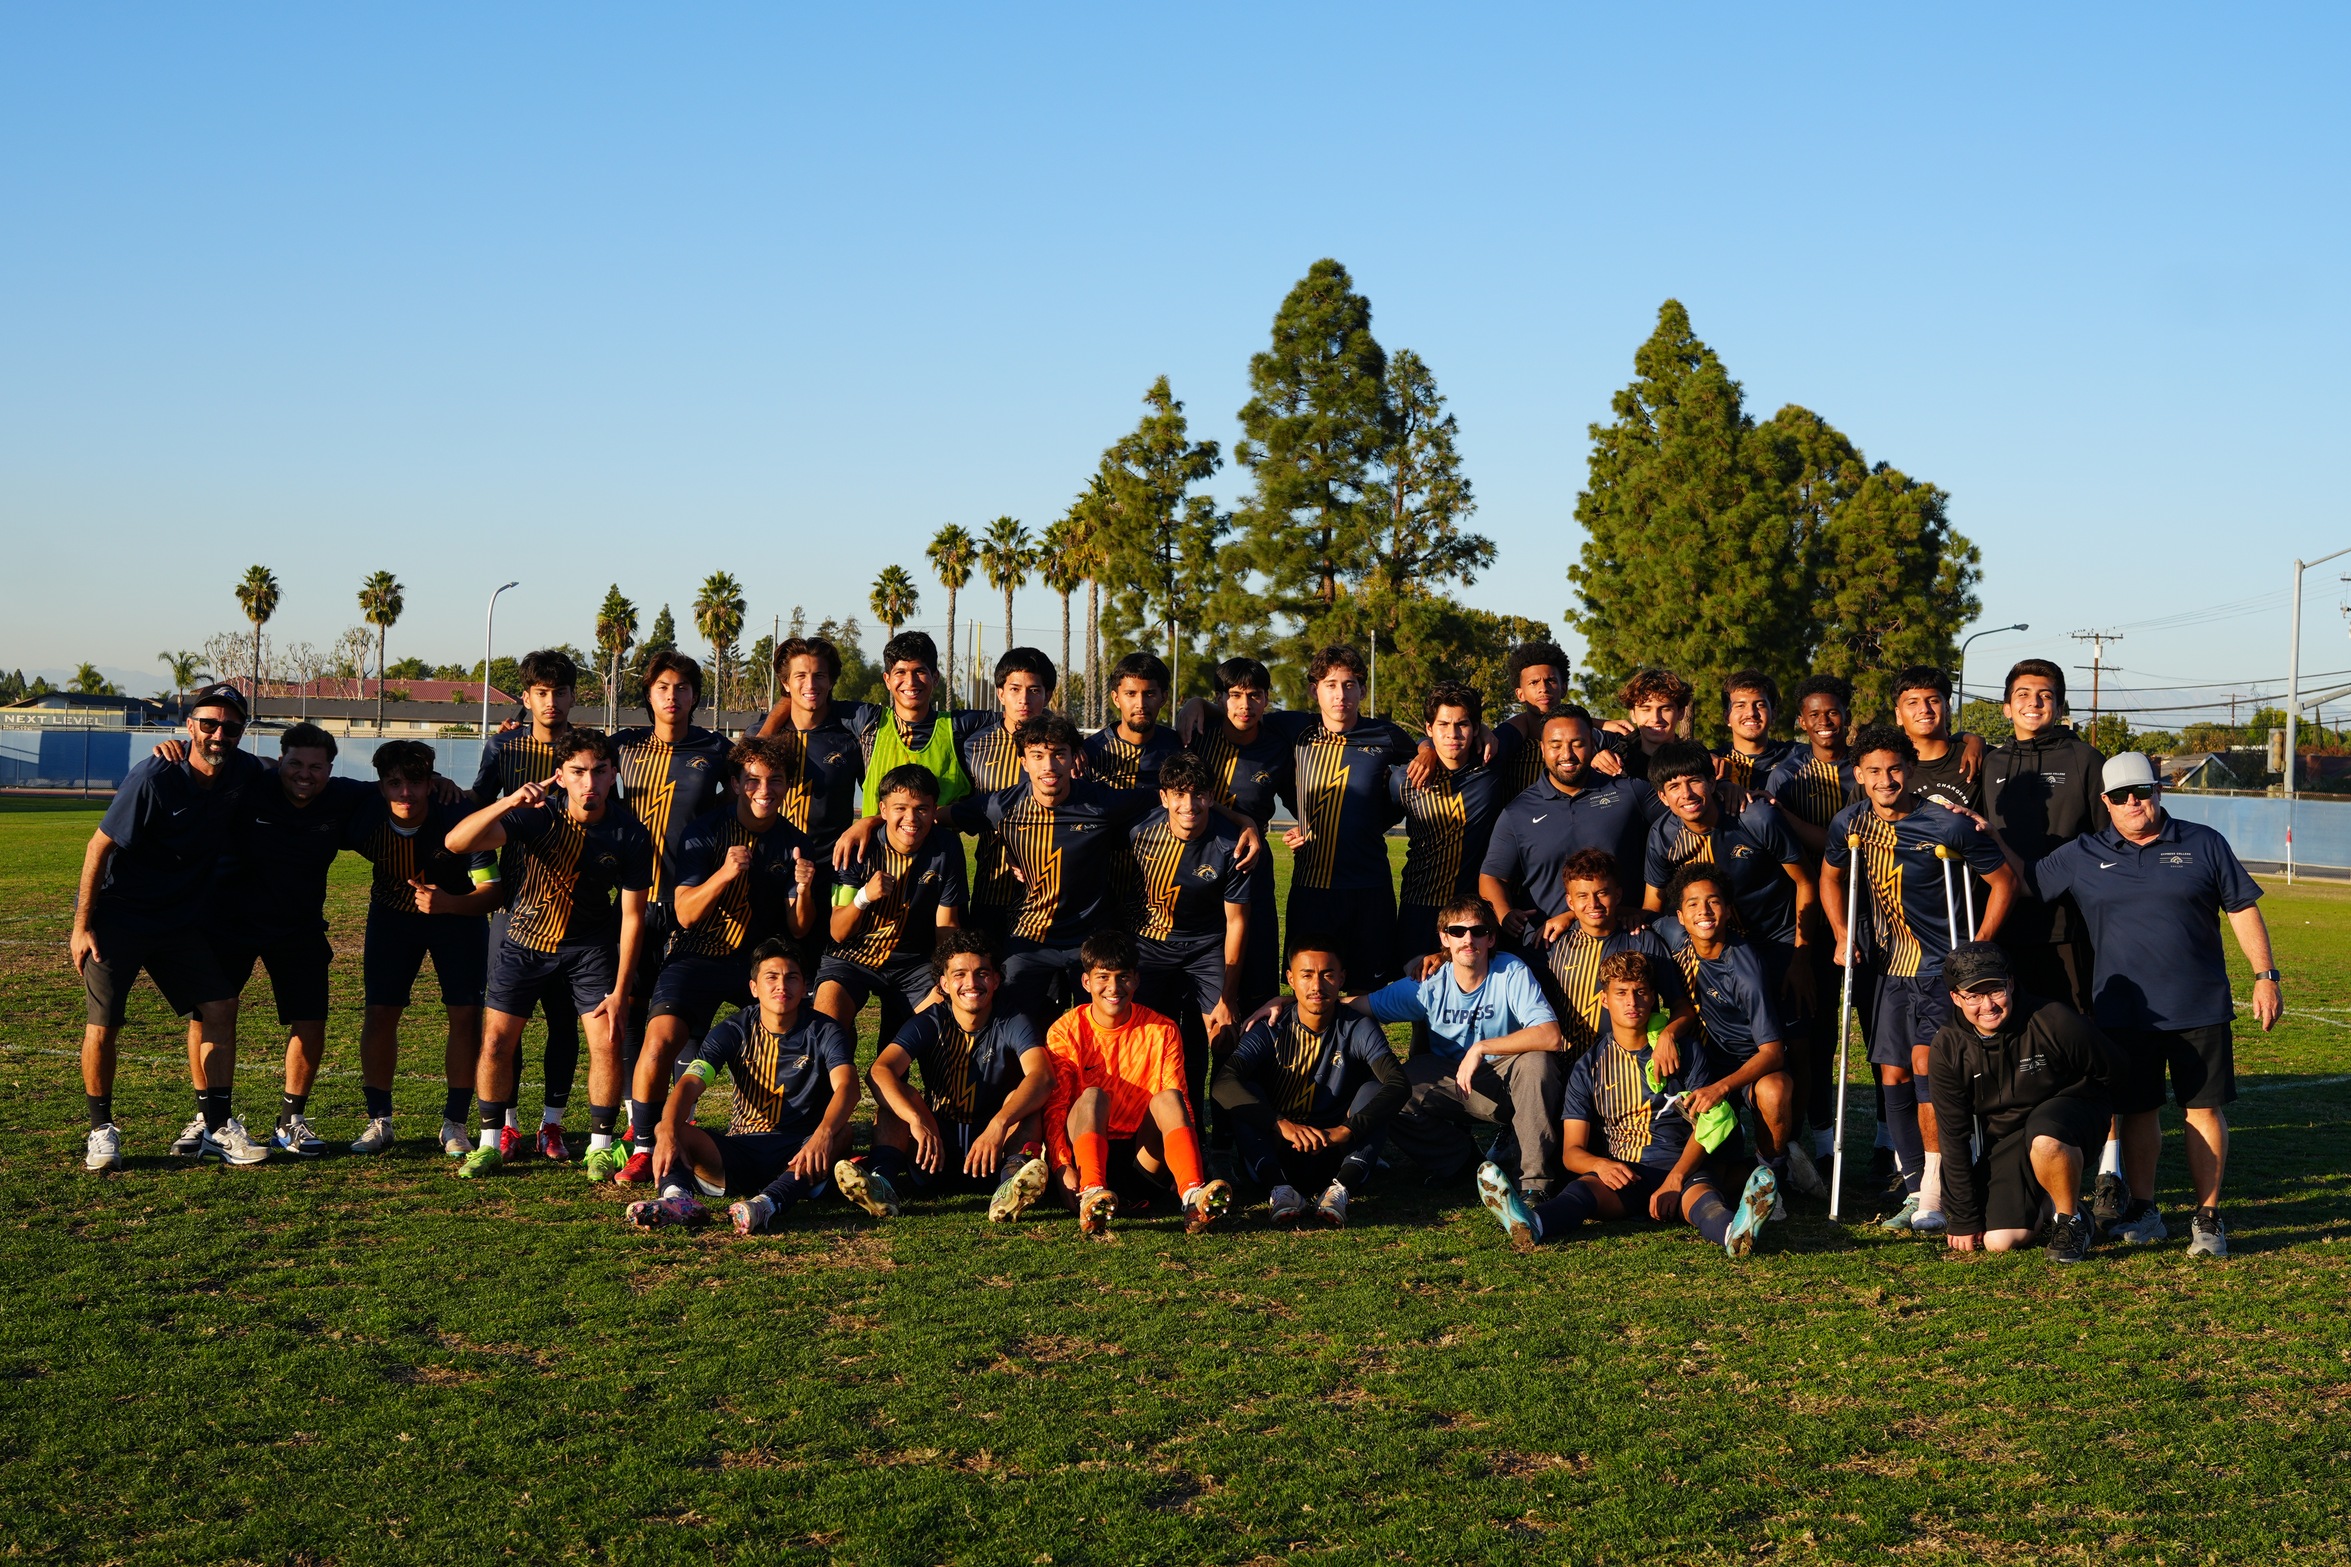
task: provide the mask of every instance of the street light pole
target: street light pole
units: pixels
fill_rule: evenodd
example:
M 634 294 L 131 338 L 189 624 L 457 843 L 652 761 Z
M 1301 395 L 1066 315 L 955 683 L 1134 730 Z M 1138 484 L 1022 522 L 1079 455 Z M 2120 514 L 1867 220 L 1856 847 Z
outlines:
M 490 680 L 495 608 L 499 597 L 506 591 L 518 585 L 517 581 L 510 581 L 494 591 L 489 601 L 485 624 L 485 649 L 483 662 L 481 739 L 486 749 L 489 732 Z
M 2351 552 L 2351 546 L 2308 561 L 2297 559 L 2294 563 L 2290 624 L 2289 670 L 2284 749 L 2284 784 L 2287 807 L 2285 873 L 2288 884 L 2293 884 L 2294 866 L 2293 834 L 2296 802 L 2295 769 L 2296 746 L 2299 709 L 2299 661 L 2301 622 L 2302 578 L 2307 567 L 2320 564 Z
M 1981 636 L 2013 631 L 2020 632 L 2029 630 L 2029 623 L 2017 623 L 2008 626 L 1988 628 L 1972 633 L 1963 640 L 1959 655 L 1959 682 L 1958 705 L 1963 708 L 1966 700 L 1965 691 L 1965 682 L 1967 651 L 1970 644 Z M 1958 716 L 1955 712 L 1952 716 L 1955 724 Z

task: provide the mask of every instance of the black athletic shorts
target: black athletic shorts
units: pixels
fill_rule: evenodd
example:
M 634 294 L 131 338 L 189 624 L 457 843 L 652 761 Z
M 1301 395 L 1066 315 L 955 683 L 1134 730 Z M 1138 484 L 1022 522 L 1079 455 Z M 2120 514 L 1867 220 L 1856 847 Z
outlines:
M 1438 909 L 1434 906 L 1404 902 L 1397 907 L 1392 953 L 1399 965 L 1421 955 L 1442 951 L 1438 931 Z
M 1203 1018 L 1221 1000 L 1226 974 L 1223 934 L 1170 940 L 1137 937 L 1140 966 L 1137 997 L 1141 1004 L 1179 1022 L 1195 1005 Z
M 279 1023 L 289 1025 L 304 1021 L 323 1021 L 328 1015 L 333 948 L 324 930 L 314 930 L 258 942 L 235 932 L 217 932 L 211 939 L 223 979 L 240 997 L 257 964 L 266 970 L 273 990 Z
M 561 998 L 568 996 L 574 1016 L 592 1013 L 618 985 L 618 954 L 616 946 L 598 944 L 561 947 L 554 953 L 535 952 L 508 941 L 501 945 L 492 966 L 485 1001 L 490 1010 L 526 1017 L 545 996 L 551 1013 Z
M 2030 1148 L 2036 1137 L 2049 1136 L 2077 1147 L 2087 1165 L 2093 1166 L 2107 1136 L 2111 1112 L 2105 1101 L 2070 1096 L 2054 1098 L 2034 1107 L 2023 1127 L 1994 1143 L 1974 1168 L 1981 1189 L 1984 1230 L 2037 1230 L 2047 1199 L 2030 1165 Z
M 124 1020 L 128 991 L 143 968 L 176 1016 L 191 1017 L 205 1004 L 236 997 L 237 992 L 224 978 L 213 947 L 200 926 L 191 925 L 164 932 L 132 932 L 111 926 L 102 916 L 91 921 L 98 954 L 83 965 L 87 1022 L 94 1026 L 119 1027 Z
M 849 997 L 852 1014 L 862 1009 L 868 1000 L 880 995 L 879 1039 L 888 1042 L 935 986 L 930 957 L 897 954 L 877 967 L 853 961 L 836 949 L 820 962 L 810 989 L 812 994 L 827 982 L 840 985 Z
M 2216 1109 L 2236 1099 L 2232 1025 L 2224 1023 L 2207 1027 L 2181 1030 L 2108 1029 L 2123 1064 L 2114 1092 L 2114 1112 L 2120 1115 L 2158 1110 L 2165 1101 L 2167 1074 L 2171 1095 L 2182 1108 Z
M 1940 975 L 1932 978 L 1881 976 L 1876 981 L 1873 1009 L 1862 1014 L 1873 1019 L 1868 1035 L 1870 1064 L 1877 1066 L 1893 1066 L 1907 1071 L 1913 1069 L 1913 1049 L 1927 1045 L 1951 1017 L 1951 1002 Z
M 813 1126 L 804 1130 L 758 1134 L 724 1134 L 713 1137 L 725 1174 L 724 1191 L 713 1191 L 696 1176 L 696 1184 L 706 1197 L 755 1195 L 783 1174 L 813 1131 Z M 820 1178 L 820 1183 L 829 1180 L 829 1169 Z
M 1289 895 L 1286 928 L 1291 943 L 1310 934 L 1335 945 L 1345 966 L 1345 988 L 1351 993 L 1367 993 L 1397 977 L 1396 910 L 1392 886 L 1360 889 L 1324 889 L 1293 885 Z
M 752 1001 L 746 956 L 719 957 L 699 954 L 678 954 L 668 959 L 660 968 L 648 996 L 648 1017 L 677 1016 L 684 1019 L 690 1036 L 698 1038 L 705 1034 L 722 1006 L 744 1006 Z
M 1259 876 L 1253 885 L 1248 930 L 1238 1002 L 1242 1015 L 1280 994 L 1283 985 L 1280 945 L 1280 909 L 1271 874 Z
M 1042 1032 L 1066 1010 L 1082 1001 L 1084 995 L 1079 985 L 1080 963 L 1078 945 L 1050 946 L 1017 936 L 1008 942 L 1002 964 L 1004 1004 L 1028 1017 Z
M 411 1004 L 414 983 L 428 954 L 431 959 L 445 1007 L 477 1007 L 483 1004 L 488 972 L 485 915 L 422 914 L 370 907 L 363 947 L 363 992 L 365 1005 L 404 1008 Z
M 632 984 L 633 1005 L 643 1005 L 652 992 L 652 988 L 663 966 L 671 941 L 680 928 L 673 909 L 667 902 L 647 901 L 642 918 L 636 968 Z

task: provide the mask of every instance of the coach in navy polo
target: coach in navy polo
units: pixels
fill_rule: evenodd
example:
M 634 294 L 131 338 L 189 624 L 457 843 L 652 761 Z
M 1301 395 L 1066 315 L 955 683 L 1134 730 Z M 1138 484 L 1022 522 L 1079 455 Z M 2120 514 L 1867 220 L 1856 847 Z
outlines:
M 1561 871 L 1573 854 L 1591 847 L 1613 855 L 1626 885 L 1637 887 L 1649 827 L 1667 814 L 1653 787 L 1644 780 L 1603 775 L 1591 767 L 1601 748 L 1599 727 L 1585 708 L 1569 705 L 1552 714 L 1542 727 L 1541 746 L 1545 776 L 1502 809 L 1480 867 L 1479 891 L 1495 911 L 1509 937 L 1532 945 L 1529 927 L 1556 919 L 1562 932 L 1570 921 Z
M 2160 1137 L 2157 1114 L 2165 1094 L 2165 1076 L 2186 1118 L 2188 1155 L 2196 1199 L 2190 1255 L 2225 1256 L 2226 1243 L 2217 1208 L 2228 1146 L 2224 1107 L 2235 1098 L 2232 1030 L 2234 1008 L 2217 918 L 2224 912 L 2254 973 L 2253 1014 L 2265 1032 L 2280 1018 L 2282 999 L 2266 926 L 2256 905 L 2261 892 L 2219 832 L 2170 817 L 2160 806 L 2160 787 L 2147 756 L 2126 752 L 2105 762 L 2101 785 L 2111 824 L 2057 848 L 2025 872 L 2045 902 L 2070 893 L 2088 926 L 2094 953 L 2092 992 L 2095 1019 L 2116 1043 L 2124 1064 L 2113 1094 L 2131 1200 L 2114 1238 L 2137 1241 L 2160 1240 L 2166 1232 L 2152 1201 Z

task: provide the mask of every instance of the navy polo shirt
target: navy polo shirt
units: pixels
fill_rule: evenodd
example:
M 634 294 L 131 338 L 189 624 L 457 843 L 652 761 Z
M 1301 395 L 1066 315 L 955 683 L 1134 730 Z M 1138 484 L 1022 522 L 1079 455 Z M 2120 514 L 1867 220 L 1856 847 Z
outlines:
M 116 848 L 108 859 L 90 911 L 93 923 L 145 933 L 174 930 L 200 922 L 208 911 L 205 897 L 231 847 L 231 822 L 244 799 L 243 790 L 264 769 L 250 752 L 233 750 L 218 773 L 205 783 L 187 761 L 167 762 L 151 755 L 132 767 L 98 825 Z
M 2070 892 L 2088 927 L 2094 954 L 2093 1006 L 2096 1022 L 2108 1028 L 2183 1030 L 2232 1022 L 2235 1008 L 2226 968 L 2218 915 L 2252 908 L 2263 893 L 2218 831 L 2165 814 L 2156 838 L 2145 846 L 2133 844 L 2111 826 L 2063 844 L 2028 870 L 2035 892 L 2047 902 Z
M 1584 849 L 1599 849 L 1616 857 L 1620 884 L 1630 894 L 1639 890 L 1648 828 L 1669 813 L 1651 785 L 1640 779 L 1608 778 L 1587 771 L 1587 783 L 1571 798 L 1546 776 L 1502 809 L 1479 870 L 1521 891 L 1547 918 L 1567 911 L 1561 873 L 1567 860 Z

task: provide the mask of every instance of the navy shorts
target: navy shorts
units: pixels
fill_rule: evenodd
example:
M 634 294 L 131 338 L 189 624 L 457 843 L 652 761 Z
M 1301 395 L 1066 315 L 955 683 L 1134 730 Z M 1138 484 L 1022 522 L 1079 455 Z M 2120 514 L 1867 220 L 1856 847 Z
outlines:
M 1007 945 L 1002 965 L 1004 1000 L 998 1002 L 1030 1018 L 1042 1031 L 1064 1012 L 1084 999 L 1079 983 L 1080 962 L 1078 945 L 1050 946 L 1016 936 Z
M 237 992 L 224 978 L 212 945 L 200 927 L 191 925 L 165 932 L 135 932 L 111 926 L 101 914 L 91 923 L 99 954 L 83 966 L 86 997 L 86 1021 L 92 1026 L 119 1027 L 124 1021 L 128 993 L 139 972 L 144 968 L 176 1016 L 191 1017 L 205 1004 L 234 998 Z
M 1345 967 L 1345 988 L 1351 993 L 1367 993 L 1397 977 L 1396 934 L 1397 917 L 1392 886 L 1384 882 L 1376 888 L 1334 889 L 1305 887 L 1293 883 L 1289 894 L 1286 936 L 1292 943 L 1309 934 L 1336 947 Z
M 485 935 L 488 919 L 483 915 L 431 915 L 370 907 L 363 950 L 363 993 L 366 1006 L 404 1008 L 411 1004 L 414 983 L 428 954 L 434 967 L 443 1004 L 448 1007 L 477 1007 L 483 1004 L 489 964 Z
M 485 1000 L 490 1010 L 526 1017 L 544 997 L 551 1011 L 567 996 L 574 1016 L 593 1012 L 616 987 L 618 976 L 617 948 L 607 945 L 566 946 L 552 953 L 535 952 L 508 941 L 502 944 L 493 963 Z
M 257 964 L 267 971 L 274 995 L 280 1024 L 325 1020 L 329 1007 L 329 975 L 333 956 L 331 943 L 322 929 L 272 939 L 254 940 L 235 933 L 219 933 L 210 937 L 223 981 L 233 994 L 241 995 Z
M 892 956 L 877 968 L 845 958 L 837 949 L 826 956 L 818 966 L 811 988 L 812 993 L 828 983 L 840 985 L 848 995 L 852 1015 L 878 994 L 881 999 L 878 1037 L 887 1042 L 935 987 L 930 958 L 901 954 Z
M 631 990 L 637 1004 L 642 1004 L 651 993 L 657 977 L 663 967 L 670 944 L 679 929 L 674 911 L 668 903 L 648 901 L 641 922 L 636 969 Z
M 784 1174 L 808 1138 L 809 1131 L 786 1132 L 716 1135 L 714 1139 L 725 1174 L 724 1192 L 714 1192 L 703 1186 L 704 1196 L 754 1196 Z
M 2143 1113 L 2159 1109 L 2165 1101 L 2167 1076 L 2171 1094 L 2182 1108 L 2217 1109 L 2236 1099 L 2232 1025 L 2226 1023 L 2186 1030 L 2108 1029 L 2121 1063 L 2114 1091 L 2114 1111 L 2119 1114 Z
M 649 1017 L 676 1016 L 684 1018 L 690 1035 L 698 1038 L 707 1031 L 721 1006 L 746 1006 L 751 1000 L 747 967 L 743 958 L 680 953 L 662 965 L 650 991 L 648 1009 Z
M 1141 963 L 1137 996 L 1143 1005 L 1173 1019 L 1181 1020 L 1193 1005 L 1203 1017 L 1217 1005 L 1222 996 L 1226 974 L 1223 934 L 1179 940 L 1136 939 Z
M 1925 1046 L 1951 1017 L 1951 1002 L 1940 975 L 1933 978 L 1883 976 L 1877 979 L 1868 1035 L 1870 1064 L 1912 1070 L 1914 1048 Z

